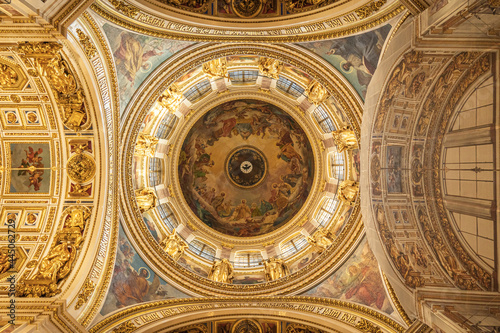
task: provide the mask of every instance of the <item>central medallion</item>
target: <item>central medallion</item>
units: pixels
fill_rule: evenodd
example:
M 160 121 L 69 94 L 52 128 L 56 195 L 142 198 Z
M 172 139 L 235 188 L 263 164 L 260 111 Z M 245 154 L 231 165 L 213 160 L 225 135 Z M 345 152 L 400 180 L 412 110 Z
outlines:
M 237 149 L 229 155 L 226 164 L 226 171 L 229 178 L 235 185 L 244 188 L 251 188 L 260 184 L 266 175 L 267 165 L 264 154 L 254 147 L 242 147 Z
M 178 181 L 184 197 L 191 210 L 203 223 L 217 231 L 230 236 L 247 237 L 259 236 L 274 231 L 296 216 L 306 201 L 314 179 L 314 158 L 311 146 L 305 132 L 293 118 L 280 108 L 270 103 L 251 99 L 240 99 L 223 103 L 211 109 L 195 122 L 184 139 L 179 156 L 177 169 Z

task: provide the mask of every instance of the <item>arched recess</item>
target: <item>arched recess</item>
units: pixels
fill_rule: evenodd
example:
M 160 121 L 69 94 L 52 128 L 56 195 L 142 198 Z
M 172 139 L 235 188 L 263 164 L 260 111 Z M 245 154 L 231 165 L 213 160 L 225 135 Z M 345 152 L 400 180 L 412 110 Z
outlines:
M 24 231 L 37 234 L 22 238 L 30 241 L 29 262 L 19 267 L 15 275 L 16 283 L 16 323 L 32 328 L 43 323 L 48 329 L 85 332 L 84 328 L 76 318 L 88 309 L 84 305 L 99 294 L 100 289 L 106 278 L 105 271 L 110 259 L 106 254 L 112 247 L 112 229 L 116 212 L 113 208 L 113 200 L 116 189 L 115 177 L 110 166 L 116 164 L 112 144 L 116 127 L 112 114 L 112 105 L 98 88 L 97 78 L 92 75 L 91 57 L 86 56 L 84 50 L 65 40 L 60 42 L 24 42 L 2 49 L 4 53 L 10 52 L 10 57 L 19 63 L 30 83 L 26 88 L 12 93 L 12 101 L 20 108 L 18 114 L 26 118 L 24 126 L 3 125 L 2 133 L 9 132 L 13 142 L 8 146 L 16 149 L 16 137 L 22 137 L 22 148 L 33 153 L 31 157 L 33 166 L 24 165 L 28 172 L 21 172 L 19 176 L 31 177 L 33 187 L 23 191 L 16 190 L 12 198 L 17 197 L 14 208 L 33 215 L 28 219 L 30 224 Z M 13 149 L 11 157 L 26 159 L 22 149 L 16 153 Z M 46 205 L 38 214 L 40 204 Z M 19 167 L 13 164 L 9 169 Z M 20 251 L 25 244 L 19 244 Z M 94 61 L 99 57 L 94 53 Z
M 284 297 L 279 298 L 269 297 L 226 298 L 204 298 L 150 302 L 123 310 L 109 317 L 89 329 L 90 333 L 107 332 L 113 330 L 127 329 L 127 332 L 150 332 L 154 331 L 167 332 L 181 327 L 211 320 L 241 318 L 264 318 L 301 323 L 328 332 L 392 332 L 404 332 L 404 328 L 390 318 L 378 312 L 365 307 L 347 302 L 328 299 L 301 297 Z
M 361 177 L 362 210 L 368 238 L 382 269 L 393 286 L 405 309 L 411 314 L 431 325 L 446 331 L 460 330 L 464 322 L 471 326 L 478 323 L 457 318 L 473 318 L 472 312 L 487 314 L 489 306 L 498 306 L 497 272 L 489 267 L 462 241 L 445 210 L 452 206 L 456 210 L 461 199 L 456 195 L 446 197 L 443 178 L 450 170 L 443 166 L 443 147 L 460 146 L 460 140 L 466 141 L 468 129 L 445 136 L 454 112 L 460 109 L 468 95 L 487 78 L 498 74 L 498 52 L 479 46 L 464 52 L 456 51 L 460 44 L 447 39 L 447 45 L 439 47 L 436 42 L 413 40 L 411 36 L 419 33 L 419 23 L 414 20 L 404 24 L 394 37 L 379 65 L 370 87 L 378 86 L 383 89 L 368 89 L 362 128 L 361 163 L 367 167 Z M 459 211 L 474 215 L 472 207 L 463 204 Z M 490 220 L 496 219 L 494 210 L 483 207 Z M 430 309 L 438 304 L 447 309 L 433 313 Z M 498 118 L 498 104 L 490 109 L 494 116 Z M 489 300 L 480 311 L 477 304 Z M 498 153 L 490 150 L 491 161 Z M 486 129 L 483 141 L 492 133 Z M 490 94 L 498 95 L 491 85 Z

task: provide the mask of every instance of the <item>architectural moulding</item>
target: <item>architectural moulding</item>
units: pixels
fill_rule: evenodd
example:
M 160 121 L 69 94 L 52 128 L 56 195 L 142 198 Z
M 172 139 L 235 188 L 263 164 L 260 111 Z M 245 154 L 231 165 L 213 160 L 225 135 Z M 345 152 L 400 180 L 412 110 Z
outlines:
M 201 23 L 199 18 L 192 21 L 197 23 L 179 23 L 182 15 L 178 18 L 174 17 L 160 17 L 146 10 L 138 9 L 132 19 L 126 15 L 117 14 L 115 9 L 102 1 L 98 1 L 90 7 L 94 12 L 107 20 L 130 30 L 157 37 L 195 41 L 211 41 L 215 39 L 221 42 L 233 42 L 241 40 L 256 42 L 298 42 L 312 40 L 334 38 L 364 31 L 375 27 L 395 17 L 406 9 L 397 1 L 390 1 L 380 8 L 376 6 L 369 16 L 365 17 L 366 11 L 363 5 L 351 12 L 326 20 L 322 20 L 326 14 L 318 14 L 315 19 L 319 21 L 306 26 L 301 25 L 299 19 L 292 28 L 288 23 L 286 27 L 282 28 L 276 23 L 269 24 L 269 28 L 264 27 L 245 30 L 233 30 L 234 22 L 227 22 L 228 27 L 223 29 L 214 28 L 213 24 L 205 26 Z M 240 28 L 242 22 L 236 22 Z M 181 22 L 187 22 L 183 18 Z

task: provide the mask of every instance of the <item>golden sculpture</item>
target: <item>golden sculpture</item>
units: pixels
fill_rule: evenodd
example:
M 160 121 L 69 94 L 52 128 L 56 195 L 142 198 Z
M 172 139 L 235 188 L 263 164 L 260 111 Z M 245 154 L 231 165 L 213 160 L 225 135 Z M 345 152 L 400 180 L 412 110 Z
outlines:
M 172 84 L 169 88 L 162 93 L 158 100 L 159 105 L 167 110 L 172 113 L 175 113 L 183 97 L 183 96 L 180 90 L 177 86 L 176 84 Z
M 0 63 L 0 87 L 5 88 L 11 87 L 16 85 L 16 84 L 19 79 L 19 77 L 14 69 L 6 64 Z
M 85 111 L 84 104 L 84 96 L 81 89 L 70 95 L 63 95 L 59 97 L 58 102 L 63 112 L 63 119 L 65 126 L 75 131 L 80 129 L 87 121 L 87 115 Z
M 138 205 L 141 212 L 142 213 L 156 207 L 157 203 L 157 199 L 155 194 L 155 190 L 152 188 L 143 188 L 135 191 L 136 199 Z
M 208 75 L 211 79 L 214 78 L 220 77 L 229 78 L 228 73 L 227 66 L 227 62 L 225 57 L 221 58 L 220 58 L 212 60 L 208 62 L 204 63 L 202 69 L 204 73 Z
M 346 150 L 358 149 L 358 142 L 355 133 L 351 130 L 349 126 L 344 126 L 342 129 L 332 132 L 335 144 L 336 144 L 338 152 L 340 153 Z
M 352 206 L 356 203 L 358 195 L 359 189 L 359 183 L 355 181 L 349 180 L 344 180 L 340 185 L 338 189 L 338 195 L 339 199 L 343 201 Z
M 88 117 L 84 103 L 84 95 L 82 90 L 77 88 L 77 83 L 75 77 L 72 73 L 68 64 L 62 57 L 59 52 L 62 48 L 62 45 L 52 42 L 44 42 L 40 43 L 36 42 L 26 42 L 18 44 L 19 51 L 24 52 L 26 56 L 33 58 L 39 73 L 47 79 L 50 85 L 56 93 L 57 101 L 62 111 L 64 124 L 69 128 L 75 131 L 81 129 L 82 126 L 87 123 Z
M 140 156 L 154 157 L 155 148 L 159 140 L 159 139 L 153 136 L 146 134 L 140 133 L 138 137 L 137 142 L 135 148 L 135 155 Z
M 259 73 L 264 76 L 269 77 L 273 79 L 279 79 L 279 75 L 283 67 L 283 63 L 277 59 L 262 57 L 260 57 L 258 66 L 259 70 Z
M 334 237 L 330 231 L 326 230 L 322 227 L 321 227 L 317 229 L 317 230 L 313 235 L 312 237 L 310 236 L 307 237 L 307 241 L 315 248 L 321 253 L 322 251 L 327 249 L 333 242 Z
M 174 228 L 174 232 L 162 241 L 161 246 L 164 248 L 165 252 L 169 254 L 173 259 L 177 261 L 188 247 L 188 245 L 176 234 L 176 230 Z
M 314 81 L 309 84 L 309 85 L 305 91 L 305 94 L 308 98 L 309 102 L 314 103 L 312 104 L 318 105 L 322 103 L 328 96 L 328 92 L 319 82 L 315 81 Z
M 70 209 L 68 216 L 66 218 L 65 224 L 63 228 L 56 236 L 56 240 L 61 241 L 69 241 L 73 244 L 78 248 L 83 240 L 83 233 L 84 229 L 90 218 L 91 214 L 90 210 L 84 207 L 75 207 Z
M 92 184 L 84 185 L 83 185 L 76 183 L 77 184 L 73 184 L 73 188 L 72 189 L 69 193 L 70 196 L 74 196 L 85 197 L 90 196 L 89 192 L 88 191 L 92 186 Z
M 263 262 L 264 266 L 266 280 L 269 281 L 279 279 L 285 276 L 290 272 L 285 264 L 283 259 L 271 258 L 266 261 Z
M 68 242 L 64 242 L 57 245 L 51 249 L 49 253 L 42 261 L 39 267 L 38 272 L 35 276 L 35 280 L 50 280 L 51 283 L 55 284 L 61 279 L 65 277 L 71 270 L 71 266 L 75 258 L 76 254 L 76 248 Z
M 8 247 L 3 247 L 1 248 L 0 249 L 0 274 L 6 273 L 11 267 L 11 261 L 9 257 L 9 252 Z
M 90 208 L 81 206 L 67 208 L 65 216 L 65 222 L 61 231 L 57 232 L 54 238 L 54 242 L 48 254 L 42 259 L 34 276 L 32 279 L 21 280 L 17 285 L 16 296 L 27 297 L 51 297 L 61 292 L 56 285 L 70 273 L 80 245 L 83 240 L 84 230 L 91 216 L 91 212 Z
M 67 166 L 67 173 L 69 178 L 73 181 L 77 183 L 85 183 L 89 181 L 95 176 L 96 166 L 94 161 L 90 154 L 84 153 L 75 154 L 68 159 Z
M 214 261 L 213 265 L 209 273 L 208 279 L 219 282 L 226 283 L 232 283 L 233 279 L 233 268 L 231 264 L 228 260 L 224 258 L 225 259 Z

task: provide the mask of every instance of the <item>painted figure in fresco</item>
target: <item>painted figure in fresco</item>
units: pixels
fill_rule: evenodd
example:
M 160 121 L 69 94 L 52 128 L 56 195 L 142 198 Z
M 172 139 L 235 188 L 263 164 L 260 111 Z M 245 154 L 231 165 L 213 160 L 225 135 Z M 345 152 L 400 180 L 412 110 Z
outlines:
M 26 154 L 26 159 L 22 159 L 19 168 L 28 169 L 26 170 L 19 170 L 17 174 L 19 176 L 29 175 L 28 176 L 29 183 L 28 188 L 32 186 L 35 191 L 40 191 L 41 182 L 43 179 L 42 175 L 44 174 L 44 165 L 42 162 L 43 157 L 39 155 L 43 153 L 42 147 L 35 151 L 32 147 L 28 147 L 28 150 L 24 150 Z
M 142 302 L 147 301 L 147 296 L 150 289 L 155 290 L 158 286 L 151 286 L 147 280 L 149 273 L 146 268 L 141 268 L 139 272 L 136 272 L 130 265 L 124 273 L 128 275 L 126 279 L 116 281 L 113 287 L 113 291 L 117 300 L 117 306 L 120 308 L 129 305 Z
M 129 33 L 123 32 L 121 35 L 120 44 L 114 53 L 116 64 L 117 67 L 130 82 L 134 82 L 136 74 L 145 64 L 150 57 L 161 55 L 164 51 L 156 49 L 150 49 L 145 52 L 139 40 Z

